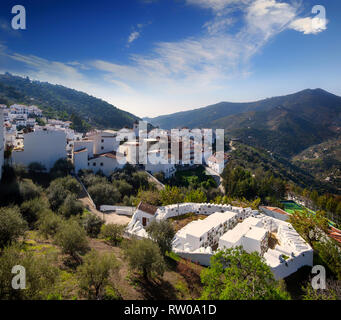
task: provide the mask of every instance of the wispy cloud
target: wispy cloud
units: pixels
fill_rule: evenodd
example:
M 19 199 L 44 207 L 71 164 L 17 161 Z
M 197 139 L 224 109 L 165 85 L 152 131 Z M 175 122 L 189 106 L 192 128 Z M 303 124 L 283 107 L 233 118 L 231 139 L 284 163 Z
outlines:
M 145 27 L 151 23 L 149 22 L 145 24 L 143 24 L 141 23 L 136 25 L 136 27 L 134 27 L 132 32 L 130 34 L 127 41 L 127 45 L 128 47 L 136 40 L 141 36 L 142 30 Z
M 128 44 L 130 44 L 135 41 L 135 40 L 139 38 L 140 34 L 140 32 L 138 31 L 134 31 L 129 35 L 128 40 Z

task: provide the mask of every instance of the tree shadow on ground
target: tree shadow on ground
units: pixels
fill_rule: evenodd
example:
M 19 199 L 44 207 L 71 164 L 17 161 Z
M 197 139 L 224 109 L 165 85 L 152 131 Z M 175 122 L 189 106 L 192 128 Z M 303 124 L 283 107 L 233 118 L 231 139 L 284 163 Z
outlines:
M 193 299 L 199 298 L 201 294 L 201 290 L 202 286 L 200 274 L 196 273 L 187 263 L 179 262 L 181 263 L 178 263 L 175 271 L 178 273 L 183 277 L 187 284 L 189 290 Z
M 152 280 L 146 280 L 141 278 L 137 278 L 136 281 L 138 285 L 139 289 L 136 289 L 143 295 L 144 299 L 153 300 L 173 300 L 177 299 L 177 296 L 175 288 L 173 287 L 171 283 L 162 279 Z

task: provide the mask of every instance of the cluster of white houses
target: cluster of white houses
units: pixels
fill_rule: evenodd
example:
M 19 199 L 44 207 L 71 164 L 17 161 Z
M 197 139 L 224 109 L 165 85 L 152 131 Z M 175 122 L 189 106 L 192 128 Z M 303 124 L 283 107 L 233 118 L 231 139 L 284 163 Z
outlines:
M 211 130 L 205 129 L 185 130 L 185 135 L 175 138 L 177 132 L 162 130 L 152 130 L 147 132 L 147 125 L 141 130 L 139 123 L 135 122 L 133 128 L 124 128 L 120 130 L 94 130 L 84 134 L 77 133 L 70 128 L 71 122 L 42 118 L 46 124 L 42 127 L 36 123 L 36 118 L 43 115 L 41 110 L 37 106 L 14 105 L 9 107 L 1 105 L 3 117 L 0 124 L 5 127 L 1 131 L 4 136 L 4 145 L 12 149 L 11 161 L 15 164 L 28 165 L 33 162 L 40 162 L 48 171 L 58 159 L 70 157 L 75 167 L 75 171 L 84 170 L 101 171 L 106 175 L 110 175 L 114 171 L 123 167 L 126 163 L 135 164 L 152 174 L 163 171 L 165 178 L 171 177 L 176 172 L 176 165 L 190 166 L 199 163 L 205 164 L 220 174 L 226 164 L 227 158 L 225 154 L 212 154 L 212 146 L 215 136 Z M 176 140 L 177 144 L 172 143 Z
M 277 279 L 284 278 L 295 272 L 304 265 L 312 266 L 313 260 L 313 250 L 287 222 L 259 212 L 250 208 L 240 208 L 227 205 L 221 205 L 205 203 L 185 203 L 177 205 L 172 205 L 158 208 L 141 202 L 126 229 L 126 235 L 142 238 L 149 238 L 145 228 L 153 219 L 160 220 L 188 213 L 203 214 L 208 216 L 204 219 L 192 221 L 177 232 L 173 240 L 173 251 L 183 257 L 206 266 L 210 264 L 210 257 L 218 250 L 242 246 L 247 253 L 258 252 L 265 260 L 272 270 Z

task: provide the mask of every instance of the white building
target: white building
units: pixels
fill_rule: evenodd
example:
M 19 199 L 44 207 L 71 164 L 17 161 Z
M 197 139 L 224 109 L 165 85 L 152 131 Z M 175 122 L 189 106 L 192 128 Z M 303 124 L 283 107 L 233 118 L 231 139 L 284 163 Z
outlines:
M 219 240 L 219 248 L 222 249 L 226 248 L 227 249 L 238 246 L 243 246 L 244 249 L 249 253 L 256 251 L 261 254 L 265 252 L 267 248 L 268 232 L 266 229 L 259 227 L 263 225 L 259 218 L 249 217 L 240 223 L 234 228 L 223 235 Z
M 36 129 L 32 132 L 24 134 L 23 144 L 23 148 L 19 149 L 15 149 L 12 153 L 12 162 L 16 164 L 22 164 L 26 166 L 33 162 L 38 162 L 45 166 L 46 169 L 49 170 L 53 167 L 54 163 L 61 158 L 66 158 L 66 135 L 64 131 L 58 130 L 50 130 L 46 129 Z
M 117 132 L 109 130 L 103 131 L 94 131 L 89 133 L 85 139 L 73 142 L 73 149 L 72 158 L 76 171 L 89 169 L 95 172 L 101 170 L 105 175 L 109 175 L 116 170 L 123 167 L 124 164 L 118 163 L 116 151 L 119 146 L 119 141 L 116 140 Z
M 172 243 L 174 252 L 182 257 L 206 266 L 210 265 L 210 259 L 217 250 L 241 246 L 248 252 L 257 252 L 264 258 L 265 262 L 271 269 L 276 279 L 282 279 L 297 271 L 301 266 L 313 266 L 313 250 L 293 228 L 289 223 L 260 213 L 250 208 L 241 208 L 224 205 L 201 203 L 182 203 L 178 205 L 170 205 L 154 209 L 149 213 L 139 208 L 134 214 L 126 229 L 126 235 L 141 238 L 149 238 L 143 223 L 147 225 L 152 219 L 161 220 L 188 213 L 204 214 L 209 216 L 203 220 L 191 222 L 177 232 Z
M 213 170 L 220 175 L 223 171 L 228 161 L 228 155 L 225 153 L 220 152 L 210 156 L 207 161 L 207 165 Z
M 213 247 L 218 244 L 219 238 L 228 230 L 234 227 L 237 222 L 238 217 L 238 213 L 232 212 L 217 212 L 210 215 L 206 218 L 202 220 L 197 220 L 192 222 L 187 225 L 177 234 L 177 238 L 176 247 L 178 248 L 182 247 L 184 249 L 193 251 L 198 249 L 201 247 L 207 248 L 208 247 Z

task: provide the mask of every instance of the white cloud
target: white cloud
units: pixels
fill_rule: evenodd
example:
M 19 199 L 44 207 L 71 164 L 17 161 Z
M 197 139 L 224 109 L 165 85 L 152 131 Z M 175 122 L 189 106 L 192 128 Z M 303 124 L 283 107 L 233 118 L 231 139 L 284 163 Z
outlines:
M 141 36 L 142 29 L 148 25 L 152 23 L 151 22 L 147 22 L 149 23 L 143 24 L 141 23 L 136 26 L 130 34 L 127 41 L 127 46 L 129 47 L 131 43 L 132 43 L 136 40 Z
M 303 32 L 305 34 L 317 34 L 327 29 L 327 25 L 328 21 L 325 19 L 317 17 L 313 18 L 307 17 L 305 18 L 300 18 L 295 20 L 290 24 L 290 28 L 300 32 Z
M 128 44 L 130 44 L 134 41 L 139 38 L 140 34 L 140 32 L 138 31 L 134 31 L 129 35 L 128 40 Z

